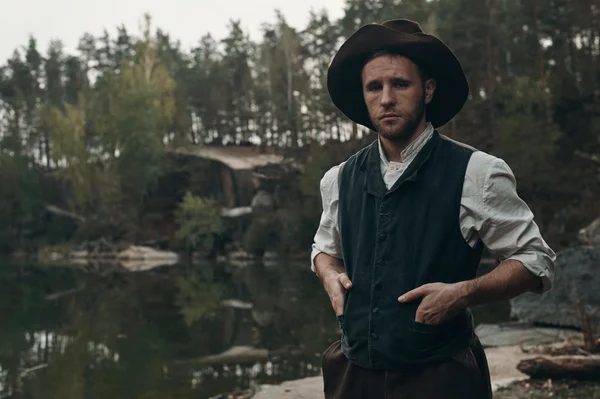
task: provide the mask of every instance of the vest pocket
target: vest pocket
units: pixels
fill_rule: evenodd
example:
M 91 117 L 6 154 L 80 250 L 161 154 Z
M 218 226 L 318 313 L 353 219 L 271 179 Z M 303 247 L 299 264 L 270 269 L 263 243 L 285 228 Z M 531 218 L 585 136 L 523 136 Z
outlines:
M 440 334 L 445 332 L 455 327 L 456 325 L 455 320 L 451 320 L 450 322 L 446 322 L 441 324 L 427 324 L 418 322 L 413 320 L 411 323 L 411 329 L 416 332 L 420 333 L 429 334 Z
M 414 348 L 417 353 L 430 352 L 432 353 L 442 351 L 456 345 L 461 345 L 462 337 L 469 335 L 469 326 L 467 323 L 466 314 L 461 313 L 452 319 L 441 324 L 427 324 L 418 322 L 412 319 L 409 324 L 409 328 L 412 333 L 409 339 Z

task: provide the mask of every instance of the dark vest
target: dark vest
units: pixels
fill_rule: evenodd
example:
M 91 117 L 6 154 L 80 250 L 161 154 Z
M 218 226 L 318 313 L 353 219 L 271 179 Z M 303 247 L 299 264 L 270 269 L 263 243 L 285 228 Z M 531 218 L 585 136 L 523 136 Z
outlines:
M 339 187 L 339 221 L 342 252 L 346 270 L 354 286 L 346 295 L 342 323 L 342 348 L 349 361 L 366 368 L 391 370 L 442 360 L 469 346 L 474 336 L 472 314 L 467 310 L 442 325 L 426 325 L 413 321 L 420 300 L 401 305 L 396 299 L 403 293 L 430 282 L 454 283 L 475 278 L 483 246 L 480 242 L 474 249 L 462 237 L 459 221 L 460 205 L 466 168 L 474 149 L 435 133 L 404 173 L 388 192 L 381 174 L 379 149 L 377 141 L 348 159 L 341 171 Z

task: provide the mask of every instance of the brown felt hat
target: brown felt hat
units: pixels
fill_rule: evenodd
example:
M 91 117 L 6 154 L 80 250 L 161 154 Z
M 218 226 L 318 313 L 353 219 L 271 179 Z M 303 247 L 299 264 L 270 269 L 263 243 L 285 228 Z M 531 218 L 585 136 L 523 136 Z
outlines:
M 449 121 L 461 110 L 468 96 L 469 88 L 462 66 L 451 50 L 439 39 L 424 32 L 418 23 L 405 19 L 396 19 L 377 24 L 371 24 L 363 26 L 345 41 L 334 57 L 328 69 L 327 84 L 332 101 L 347 117 L 359 124 L 374 129 L 364 101 L 362 86 L 362 70 L 368 58 L 377 52 L 385 50 L 405 56 L 427 72 L 429 76 L 436 79 L 436 88 L 433 99 L 427 106 L 427 119 L 436 129 Z

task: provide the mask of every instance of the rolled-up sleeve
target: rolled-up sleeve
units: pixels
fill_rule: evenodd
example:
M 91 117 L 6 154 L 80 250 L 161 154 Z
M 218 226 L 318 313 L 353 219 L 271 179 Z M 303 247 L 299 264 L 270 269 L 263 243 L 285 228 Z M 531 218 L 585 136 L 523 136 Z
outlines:
M 338 189 L 338 175 L 341 164 L 328 170 L 321 180 L 320 187 L 323 211 L 322 212 L 319 226 L 315 235 L 311 253 L 311 270 L 315 272 L 314 261 L 315 257 L 320 253 L 325 253 L 338 259 L 342 258 L 340 247 L 339 235 L 337 219 L 339 194 Z
M 554 262 L 557 256 L 544 240 L 537 225 L 534 221 L 534 215 L 528 206 L 517 194 L 515 177 L 509 166 L 501 159 L 493 157 L 485 173 L 485 181 L 483 187 L 479 228 L 479 237 L 494 256 L 503 261 L 510 259 L 519 261 L 533 274 L 540 277 L 542 281 L 542 288 L 538 293 L 544 293 L 551 289 L 554 277 Z

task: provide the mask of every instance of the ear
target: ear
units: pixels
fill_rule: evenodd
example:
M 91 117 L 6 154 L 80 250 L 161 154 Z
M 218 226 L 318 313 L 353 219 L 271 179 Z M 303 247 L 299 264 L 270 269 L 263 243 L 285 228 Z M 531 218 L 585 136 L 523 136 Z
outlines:
M 429 104 L 433 98 L 435 92 L 436 86 L 436 80 L 432 78 L 429 78 L 425 83 L 425 104 Z

